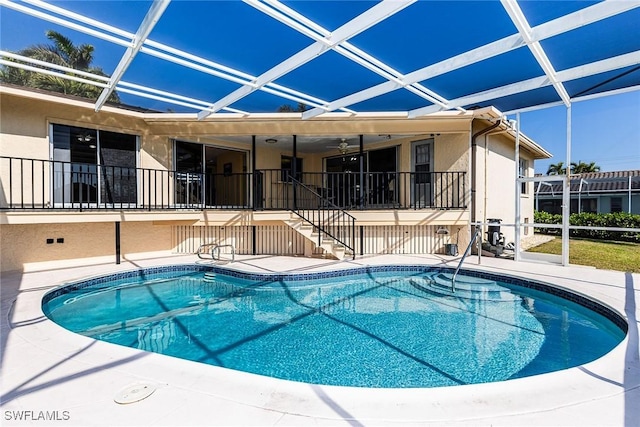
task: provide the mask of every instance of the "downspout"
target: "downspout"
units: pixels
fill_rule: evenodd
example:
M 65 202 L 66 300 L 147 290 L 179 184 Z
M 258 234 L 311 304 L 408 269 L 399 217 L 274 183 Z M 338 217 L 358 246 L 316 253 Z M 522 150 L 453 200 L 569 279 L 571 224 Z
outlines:
M 477 154 L 477 143 L 476 141 L 478 137 L 491 131 L 502 124 L 502 120 L 500 117 L 494 124 L 473 134 L 471 140 L 471 163 L 470 167 L 471 181 L 471 199 L 470 204 L 471 208 L 471 223 L 476 222 L 476 208 L 477 204 L 476 199 L 476 189 L 477 181 L 476 176 L 477 172 L 476 168 Z M 475 229 L 472 225 L 471 231 L 471 235 L 475 234 Z
M 358 208 L 361 209 L 363 208 L 364 199 L 364 195 L 368 193 L 368 189 L 365 189 L 365 184 L 364 173 L 365 175 L 364 166 L 364 141 L 363 134 L 359 134 L 359 167 L 360 171 L 359 175 L 360 189 L 359 194 L 356 194 L 358 201 Z
M 293 149 L 292 147 L 293 152 L 291 170 L 292 178 L 298 179 L 296 163 L 297 163 L 297 135 L 293 135 Z M 296 185 L 292 185 L 293 193 L 293 209 L 298 209 L 297 200 L 297 190 Z

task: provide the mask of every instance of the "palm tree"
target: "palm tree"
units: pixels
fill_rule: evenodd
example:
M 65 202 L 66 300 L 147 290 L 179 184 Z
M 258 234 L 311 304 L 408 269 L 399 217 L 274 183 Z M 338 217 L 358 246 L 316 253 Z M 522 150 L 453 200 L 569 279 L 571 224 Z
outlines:
M 564 162 L 559 162 L 555 164 L 550 164 L 547 171 L 547 175 L 564 175 L 566 172 L 566 167 L 564 167 Z
M 54 43 L 49 45 L 36 45 L 28 47 L 18 52 L 19 55 L 62 66 L 102 76 L 107 76 L 101 68 L 92 66 L 94 47 L 88 44 L 77 46 L 68 38 L 54 30 L 48 30 L 45 36 Z M 101 94 L 102 88 L 90 84 L 78 82 L 58 77 L 20 69 L 14 67 L 4 66 L 0 70 L 0 82 L 18 85 L 95 99 Z M 108 100 L 114 102 L 120 102 L 118 94 L 114 91 Z
M 585 173 L 596 172 L 600 171 L 600 167 L 594 162 L 590 162 L 589 164 L 580 161 L 578 162 L 572 162 L 571 164 L 572 172 L 577 174 L 580 173 Z

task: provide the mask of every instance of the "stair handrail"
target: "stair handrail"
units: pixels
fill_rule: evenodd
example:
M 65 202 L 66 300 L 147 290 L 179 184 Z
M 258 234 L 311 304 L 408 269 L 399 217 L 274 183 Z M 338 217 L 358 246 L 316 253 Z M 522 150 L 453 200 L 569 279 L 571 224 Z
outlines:
M 196 255 L 201 259 L 207 259 L 220 260 L 220 248 L 231 248 L 231 252 L 232 258 L 231 262 L 235 262 L 235 249 L 234 245 L 230 244 L 220 244 L 214 242 L 210 243 L 201 244 L 197 250 Z M 209 251 L 211 258 L 206 258 L 202 256 L 206 247 L 213 247 Z M 218 254 L 217 259 L 214 254 L 217 250 Z
M 202 254 L 207 252 L 204 252 L 204 248 L 211 246 L 216 247 L 218 243 L 212 242 L 211 243 L 207 243 L 203 244 L 200 245 L 196 252 L 196 255 L 201 259 L 213 259 L 213 248 L 208 252 L 211 256 L 211 258 L 206 258 L 202 256 Z
M 351 242 L 355 242 L 355 217 L 350 214 L 319 193 L 309 186 L 290 176 L 288 178 L 293 185 L 295 194 L 295 188 L 301 188 L 311 195 L 315 197 L 318 202 L 318 222 L 315 222 L 302 212 L 310 209 L 299 208 L 295 206 L 289 210 L 313 226 L 319 231 L 319 245 L 321 242 L 323 234 L 341 244 L 347 249 L 351 250 L 353 258 L 355 260 L 355 244 L 351 245 L 347 243 L 346 238 L 340 237 L 329 231 L 325 222 L 330 221 L 334 223 L 338 222 L 343 223 L 342 226 L 338 226 L 339 229 L 347 228 L 350 233 Z M 337 212 L 337 215 L 325 213 L 330 211 Z
M 452 280 L 451 291 L 455 293 L 455 288 L 456 278 L 466 257 L 467 257 L 474 243 L 481 234 L 481 229 L 477 226 L 475 232 L 464 253 L 453 275 Z M 480 255 L 480 248 L 478 248 L 479 253 Z

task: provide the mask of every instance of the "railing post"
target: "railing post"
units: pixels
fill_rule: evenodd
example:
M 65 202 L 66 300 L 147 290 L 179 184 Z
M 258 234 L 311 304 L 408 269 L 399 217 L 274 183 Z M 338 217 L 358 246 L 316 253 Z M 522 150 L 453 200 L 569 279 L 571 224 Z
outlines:
M 21 208 L 24 209 L 24 173 L 23 168 L 24 170 L 23 163 L 23 159 L 21 159 L 20 164 L 20 184 L 21 204 Z
M 116 260 L 116 264 L 120 264 L 121 262 L 121 257 L 120 236 L 120 222 L 118 221 L 116 222 L 115 223 L 115 244 Z
M 476 231 L 478 238 L 477 236 L 477 240 L 476 244 L 477 246 L 478 260 L 478 265 L 482 264 L 481 263 L 482 247 L 482 228 L 477 228 Z

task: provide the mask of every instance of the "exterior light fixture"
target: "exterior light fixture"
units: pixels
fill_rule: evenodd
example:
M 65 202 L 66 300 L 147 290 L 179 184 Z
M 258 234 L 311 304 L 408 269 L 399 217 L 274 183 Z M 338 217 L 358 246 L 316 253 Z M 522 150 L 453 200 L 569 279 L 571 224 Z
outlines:
M 267 138 L 269 139 L 265 139 L 265 142 L 268 144 L 273 144 L 277 143 L 277 139 L 271 138 Z

